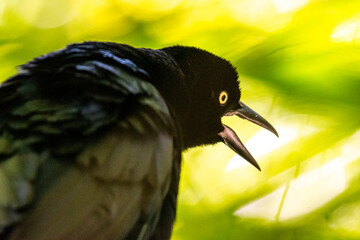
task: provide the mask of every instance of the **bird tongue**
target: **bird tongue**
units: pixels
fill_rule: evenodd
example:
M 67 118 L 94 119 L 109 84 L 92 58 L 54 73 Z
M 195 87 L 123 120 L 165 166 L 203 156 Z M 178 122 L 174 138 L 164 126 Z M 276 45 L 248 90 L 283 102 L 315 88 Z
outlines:
M 241 141 L 233 130 L 229 127 L 225 125 L 222 126 L 224 126 L 224 130 L 218 134 L 223 140 L 223 142 L 235 152 L 238 154 L 250 163 L 260 171 L 261 171 L 259 164 L 256 161 Z
M 236 134 L 230 127 L 223 124 L 224 130 L 217 134 L 222 138 L 224 143 L 228 146 L 234 151 L 241 156 L 259 170 L 261 170 L 259 165 L 253 157 L 245 147 Z M 278 134 L 274 127 L 266 120 L 250 108 L 240 101 L 239 100 L 239 104 L 237 108 L 225 114 L 225 116 L 230 116 L 235 115 L 241 118 L 252 122 L 268 130 L 277 136 Z

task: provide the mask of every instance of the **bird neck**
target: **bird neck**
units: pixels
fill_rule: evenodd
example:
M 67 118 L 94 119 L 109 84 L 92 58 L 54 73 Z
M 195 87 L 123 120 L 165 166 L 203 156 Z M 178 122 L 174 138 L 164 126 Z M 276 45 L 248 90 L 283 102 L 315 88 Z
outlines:
M 189 113 L 191 100 L 190 98 L 192 89 L 190 87 L 187 81 L 188 76 L 184 73 L 176 60 L 170 55 L 164 51 L 160 50 L 145 49 L 138 49 L 142 56 L 138 59 L 132 59 L 134 63 L 144 69 L 150 75 L 149 82 L 151 83 L 157 88 L 167 104 L 173 116 L 180 133 L 183 149 L 189 147 L 187 143 L 187 133 L 186 129 L 191 117 Z

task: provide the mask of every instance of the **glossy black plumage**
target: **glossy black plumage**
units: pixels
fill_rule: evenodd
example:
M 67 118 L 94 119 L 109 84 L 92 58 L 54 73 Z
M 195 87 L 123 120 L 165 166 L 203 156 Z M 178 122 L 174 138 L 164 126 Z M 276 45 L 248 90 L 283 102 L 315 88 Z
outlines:
M 238 114 L 240 94 L 236 71 L 227 61 L 200 49 L 178 46 L 157 50 L 133 48 L 129 46 L 112 43 L 88 42 L 80 44 L 73 44 L 64 49 L 33 60 L 21 67 L 20 73 L 0 85 L 0 178 L 0 182 L 4 186 L 0 198 L 0 237 L 7 239 L 169 239 L 175 218 L 182 150 L 195 146 L 223 141 L 253 164 L 256 163 L 232 130 L 221 123 L 221 116 Z M 252 115 L 248 119 L 275 132 L 263 118 L 255 119 Z M 225 91 L 227 98 L 223 104 L 218 96 Z

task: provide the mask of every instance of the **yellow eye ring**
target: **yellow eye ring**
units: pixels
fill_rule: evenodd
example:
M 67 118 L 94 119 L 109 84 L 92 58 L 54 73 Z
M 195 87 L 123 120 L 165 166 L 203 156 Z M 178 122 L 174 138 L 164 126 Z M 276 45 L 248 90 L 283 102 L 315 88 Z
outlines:
M 222 91 L 219 95 L 219 103 L 222 105 L 226 104 L 226 103 L 228 99 L 228 93 L 226 91 Z

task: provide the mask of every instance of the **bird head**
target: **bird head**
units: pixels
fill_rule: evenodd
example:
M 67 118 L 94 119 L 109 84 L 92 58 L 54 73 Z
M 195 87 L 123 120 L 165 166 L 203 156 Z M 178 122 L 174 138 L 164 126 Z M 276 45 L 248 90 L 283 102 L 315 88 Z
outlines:
M 246 148 L 234 131 L 228 126 L 222 123 L 221 119 L 225 116 L 236 116 L 254 123 L 270 131 L 278 137 L 278 134 L 273 126 L 259 114 L 254 111 L 240 100 L 241 96 L 241 91 L 239 87 L 239 81 L 237 72 L 234 66 L 226 60 L 208 52 L 197 48 L 190 47 L 175 46 L 163 50 L 172 56 L 181 69 L 184 76 L 184 88 L 187 90 L 188 102 L 178 103 L 175 108 L 181 109 L 180 123 L 184 146 L 186 148 L 220 142 L 224 143 L 258 169 L 260 170 L 259 165 Z

